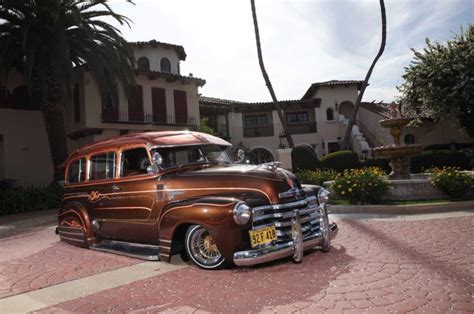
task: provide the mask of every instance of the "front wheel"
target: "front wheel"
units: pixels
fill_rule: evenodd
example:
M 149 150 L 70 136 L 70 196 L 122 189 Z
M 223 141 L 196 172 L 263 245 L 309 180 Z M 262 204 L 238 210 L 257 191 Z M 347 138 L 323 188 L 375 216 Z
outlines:
M 190 226 L 186 233 L 185 240 L 185 246 L 186 252 L 190 259 L 198 266 L 205 269 L 217 269 L 223 264 L 225 260 L 219 251 L 214 241 L 211 236 L 206 229 L 199 225 Z

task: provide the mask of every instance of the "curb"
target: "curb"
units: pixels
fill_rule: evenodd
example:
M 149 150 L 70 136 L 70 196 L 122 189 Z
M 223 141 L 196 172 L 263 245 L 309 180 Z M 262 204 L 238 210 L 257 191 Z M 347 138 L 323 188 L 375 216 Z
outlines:
M 474 210 L 474 200 L 469 201 L 451 202 L 445 202 L 425 204 L 403 205 L 329 205 L 329 213 L 336 214 L 394 214 L 399 215 L 420 214 L 435 213 L 455 211 L 465 210 L 470 211 Z

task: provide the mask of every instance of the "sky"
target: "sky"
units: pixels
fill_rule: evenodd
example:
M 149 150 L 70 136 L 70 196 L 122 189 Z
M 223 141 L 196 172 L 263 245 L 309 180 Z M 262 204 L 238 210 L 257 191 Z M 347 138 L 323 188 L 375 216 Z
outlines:
M 381 22 L 379 2 L 374 0 L 256 0 L 257 11 L 264 62 L 279 100 L 300 99 L 312 83 L 330 80 L 363 80 L 369 67 L 379 48 L 381 39 Z M 134 5 L 118 0 L 112 0 L 112 9 L 132 19 L 131 27 L 120 26 L 123 36 L 129 41 L 155 40 L 184 46 L 187 56 L 186 61 L 181 62 L 181 75 L 191 74 L 206 80 L 206 85 L 199 90 L 202 95 L 234 100 L 254 102 L 271 100 L 259 68 L 251 10 L 249 0 L 134 0 Z M 460 32 L 460 27 L 474 23 L 474 0 L 386 0 L 387 28 L 387 41 L 385 51 L 375 68 L 364 96 L 364 101 L 391 102 L 399 95 L 395 87 L 401 83 L 404 70 L 414 55 L 410 48 L 421 50 L 425 45 L 425 37 L 441 42 L 448 40 Z

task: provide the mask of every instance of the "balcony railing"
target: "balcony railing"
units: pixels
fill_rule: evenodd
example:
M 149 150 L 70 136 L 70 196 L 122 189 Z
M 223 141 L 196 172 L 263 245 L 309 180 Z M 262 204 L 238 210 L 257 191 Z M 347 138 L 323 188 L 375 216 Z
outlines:
M 139 124 L 169 125 L 175 125 L 192 126 L 196 125 L 196 119 L 193 117 L 180 116 L 170 115 L 172 114 L 164 115 L 159 115 L 151 113 L 134 112 L 124 113 L 120 113 L 112 111 L 102 111 L 102 122 L 106 123 Z
M 317 127 L 315 122 L 308 122 L 310 123 L 294 124 L 288 124 L 288 127 L 292 135 L 293 134 L 299 134 L 312 133 L 316 133 L 317 131 Z
M 273 136 L 274 134 L 273 124 L 268 124 L 267 126 L 263 127 L 245 127 L 244 125 L 243 133 L 245 138 L 252 137 L 266 137 Z

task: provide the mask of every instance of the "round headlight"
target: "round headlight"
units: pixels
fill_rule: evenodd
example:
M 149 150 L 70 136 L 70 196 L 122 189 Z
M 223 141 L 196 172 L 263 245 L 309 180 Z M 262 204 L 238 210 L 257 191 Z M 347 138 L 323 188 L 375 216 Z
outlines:
M 250 220 L 251 216 L 251 208 L 244 202 L 240 202 L 235 205 L 235 206 L 233 210 L 233 217 L 235 222 L 240 225 L 244 225 L 245 224 Z
M 321 205 L 327 203 L 328 203 L 329 199 L 330 192 L 327 190 L 323 188 L 321 188 L 318 193 L 318 203 Z

